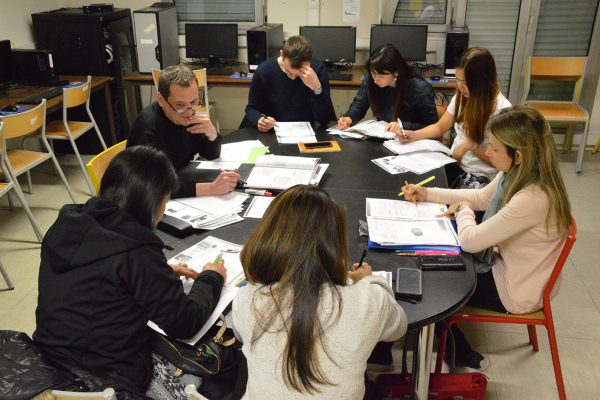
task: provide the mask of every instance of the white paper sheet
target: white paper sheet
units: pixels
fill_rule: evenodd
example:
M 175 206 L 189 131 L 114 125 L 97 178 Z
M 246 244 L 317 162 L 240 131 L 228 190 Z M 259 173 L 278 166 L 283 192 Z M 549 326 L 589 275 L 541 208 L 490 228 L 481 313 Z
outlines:
M 384 147 L 395 153 L 399 155 L 412 153 L 423 152 L 440 152 L 445 154 L 449 156 L 452 154 L 451 150 L 440 142 L 436 140 L 426 139 L 418 140 L 413 142 L 404 144 L 396 140 L 390 140 L 383 143 Z
M 438 245 L 459 246 L 458 238 L 451 225 L 449 219 L 389 219 L 373 217 L 367 217 L 367 221 L 369 229 L 369 236 L 370 240 L 381 245 Z
M 274 199 L 274 197 L 256 196 L 254 198 L 248 207 L 244 215 L 244 218 L 262 218 L 264 214 L 268 207 Z
M 437 218 L 436 215 L 446 212 L 448 207 L 445 204 L 429 202 L 419 202 L 415 204 L 409 201 L 401 200 L 382 199 L 374 198 L 366 198 L 366 217 L 376 217 L 392 219 L 403 218 Z

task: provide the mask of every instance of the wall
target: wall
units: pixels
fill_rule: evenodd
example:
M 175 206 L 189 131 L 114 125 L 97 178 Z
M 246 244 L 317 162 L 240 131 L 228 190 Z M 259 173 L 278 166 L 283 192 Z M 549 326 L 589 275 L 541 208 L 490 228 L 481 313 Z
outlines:
M 2 10 L 0 17 L 0 40 L 10 39 L 14 48 L 35 48 L 33 29 L 32 25 L 31 14 L 38 12 L 65 7 L 66 0 L 1 0 Z

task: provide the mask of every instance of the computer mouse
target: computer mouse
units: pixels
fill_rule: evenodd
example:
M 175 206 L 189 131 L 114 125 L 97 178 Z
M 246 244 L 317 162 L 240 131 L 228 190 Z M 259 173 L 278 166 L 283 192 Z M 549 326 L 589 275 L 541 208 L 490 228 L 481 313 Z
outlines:
M 428 78 L 432 81 L 437 81 L 441 80 L 441 77 L 439 76 L 431 76 Z
M 9 104 L 2 108 L 2 111 L 9 112 L 16 112 L 18 111 L 18 107 L 17 106 L 13 104 Z
M 247 77 L 247 72 L 242 71 L 239 73 L 240 77 Z

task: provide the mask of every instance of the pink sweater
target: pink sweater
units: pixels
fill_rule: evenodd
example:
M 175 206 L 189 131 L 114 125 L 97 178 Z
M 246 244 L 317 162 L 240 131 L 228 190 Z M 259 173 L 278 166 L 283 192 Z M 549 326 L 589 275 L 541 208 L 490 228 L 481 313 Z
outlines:
M 462 210 L 457 214 L 457 225 L 462 249 L 468 252 L 477 252 L 493 245 L 496 245 L 496 257 L 492 270 L 496 286 L 503 305 L 510 313 L 521 314 L 537 311 L 542 307 L 542 292 L 555 264 L 566 238 L 566 231 L 558 231 L 553 217 L 548 227 L 546 221 L 549 205 L 547 196 L 538 185 L 530 185 L 517 192 L 505 206 L 501 208 L 497 214 L 480 224 L 476 225 L 474 213 L 469 207 Z M 485 210 L 496 188 L 501 172 L 489 185 L 482 189 L 466 189 L 460 190 L 431 188 L 427 189 L 427 201 L 440 202 L 450 204 L 460 200 L 469 200 L 473 210 Z

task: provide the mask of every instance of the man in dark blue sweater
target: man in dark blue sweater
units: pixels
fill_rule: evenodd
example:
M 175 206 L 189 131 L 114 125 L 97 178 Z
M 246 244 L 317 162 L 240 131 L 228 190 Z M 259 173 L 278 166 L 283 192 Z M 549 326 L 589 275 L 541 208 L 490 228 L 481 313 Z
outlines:
M 300 121 L 319 122 L 320 126 L 325 126 L 336 117 L 331 99 L 326 66 L 320 61 L 312 58 L 312 46 L 306 38 L 298 35 L 288 38 L 280 51 L 280 56 L 271 58 L 261 63 L 258 67 L 252 80 L 246 112 L 246 122 L 247 126 L 257 127 L 260 132 L 266 132 L 273 128 L 277 121 Z

